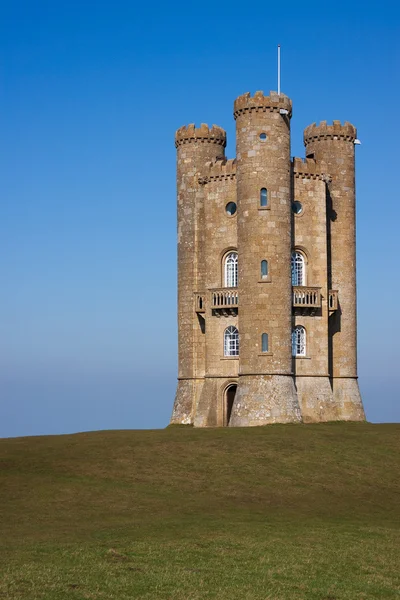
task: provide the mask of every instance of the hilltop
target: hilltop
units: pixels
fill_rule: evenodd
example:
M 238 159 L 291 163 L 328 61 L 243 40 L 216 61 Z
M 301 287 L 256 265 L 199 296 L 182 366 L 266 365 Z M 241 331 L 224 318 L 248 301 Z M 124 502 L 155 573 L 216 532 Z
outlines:
M 400 590 L 399 565 L 399 487 L 400 424 L 330 423 L 313 425 L 277 425 L 245 429 L 199 429 L 176 427 L 153 431 L 111 431 L 0 440 L 0 562 L 0 597 L 8 600 L 127 599 L 219 600 L 282 599 L 342 600 L 397 598 Z

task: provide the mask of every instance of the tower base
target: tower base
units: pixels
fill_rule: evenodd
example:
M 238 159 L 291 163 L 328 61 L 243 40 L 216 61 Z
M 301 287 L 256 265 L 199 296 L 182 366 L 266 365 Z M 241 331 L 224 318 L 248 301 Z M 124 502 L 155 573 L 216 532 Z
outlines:
M 219 394 L 219 386 L 220 380 L 216 378 L 207 378 L 206 376 L 204 382 L 196 409 L 194 419 L 194 427 L 213 427 L 222 425 L 219 418 L 218 404 Z
M 239 377 L 239 384 L 232 410 L 229 426 L 243 427 L 264 425 L 274 423 L 298 423 L 302 420 L 293 377 L 284 375 L 252 375 Z
M 366 421 L 357 379 L 355 378 L 333 378 L 332 381 L 333 397 L 334 401 L 338 408 L 339 420 L 348 421 Z
M 331 385 L 328 377 L 307 377 L 297 376 L 295 381 L 296 385 L 298 398 L 302 416 L 304 422 L 309 423 L 341 420 L 340 413 L 337 405 L 334 400 Z
M 199 396 L 204 380 L 188 379 L 178 380 L 177 390 L 175 397 L 173 411 L 170 423 L 173 424 L 185 424 L 192 425 L 193 421 L 196 404 L 196 400 Z

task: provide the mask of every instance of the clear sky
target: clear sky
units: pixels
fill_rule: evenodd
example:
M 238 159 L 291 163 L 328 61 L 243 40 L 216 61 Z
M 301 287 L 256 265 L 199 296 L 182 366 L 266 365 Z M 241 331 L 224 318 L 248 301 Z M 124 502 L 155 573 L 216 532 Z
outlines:
M 0 29 L 1 66 L 0 117 L 1 121 L 0 294 L 0 437 L 117 428 L 157 428 L 167 426 L 174 398 L 177 367 L 176 262 L 175 129 L 190 122 L 217 124 L 228 130 L 228 157 L 235 156 L 233 100 L 243 92 L 276 89 L 276 45 L 282 44 L 282 90 L 293 99 L 292 155 L 303 156 L 302 130 L 314 120 L 349 120 L 357 126 L 362 145 L 357 148 L 357 196 L 359 375 L 368 421 L 400 421 L 399 352 L 399 326 L 400 276 L 397 221 L 399 208 L 398 178 L 399 26 L 399 10 L 395 2 L 325 2 L 216 2 L 211 0 L 176 2 L 14 0 L 2 3 Z

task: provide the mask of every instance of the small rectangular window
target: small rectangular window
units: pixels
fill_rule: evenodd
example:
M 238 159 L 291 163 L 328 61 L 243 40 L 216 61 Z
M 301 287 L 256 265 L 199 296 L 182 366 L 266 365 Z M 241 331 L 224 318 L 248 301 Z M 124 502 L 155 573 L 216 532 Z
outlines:
M 260 206 L 263 207 L 267 207 L 268 201 L 268 193 L 266 188 L 262 188 L 260 191 Z
M 267 333 L 263 333 L 262 336 L 262 352 L 268 352 L 269 350 L 269 344 L 268 335 Z
M 262 260 L 261 263 L 261 277 L 264 278 L 268 277 L 268 263 L 266 260 Z

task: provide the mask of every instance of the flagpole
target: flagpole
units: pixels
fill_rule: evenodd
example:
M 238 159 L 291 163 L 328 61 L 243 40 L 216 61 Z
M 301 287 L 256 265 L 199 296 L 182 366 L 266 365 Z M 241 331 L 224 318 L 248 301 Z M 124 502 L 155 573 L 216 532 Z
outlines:
M 280 65 L 280 44 L 278 44 L 278 95 L 280 95 L 281 82 Z

